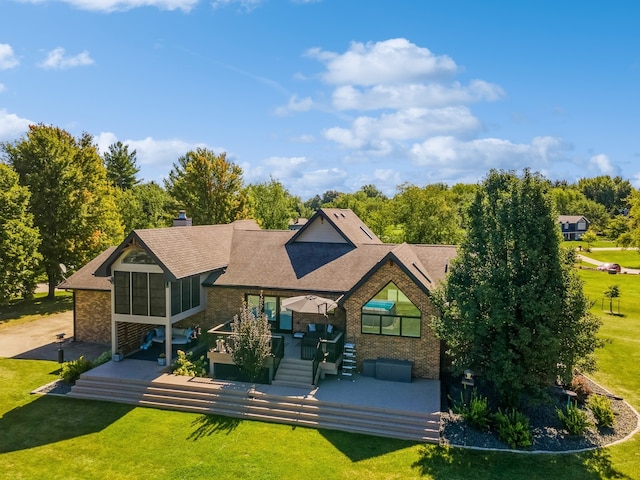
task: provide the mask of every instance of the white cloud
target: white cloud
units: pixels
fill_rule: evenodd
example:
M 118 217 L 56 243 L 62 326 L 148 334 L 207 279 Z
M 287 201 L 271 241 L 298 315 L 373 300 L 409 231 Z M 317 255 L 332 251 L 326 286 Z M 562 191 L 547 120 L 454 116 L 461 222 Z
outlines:
M 105 12 L 125 11 L 141 7 L 154 7 L 163 10 L 181 10 L 188 13 L 200 0 L 56 0 L 68 4 L 82 10 Z M 21 0 L 26 3 L 44 3 L 48 0 Z
M 494 138 L 488 138 L 465 141 L 449 136 L 431 138 L 421 143 L 413 145 L 410 152 L 416 164 L 434 170 L 441 169 L 453 177 L 464 178 L 467 173 L 474 172 L 476 178 L 485 173 L 490 169 L 520 170 L 527 167 L 535 171 L 542 171 L 548 167 L 551 160 L 560 158 L 566 150 L 566 146 L 560 139 L 552 137 L 535 137 L 530 144 L 518 144 L 506 140 Z
M 289 114 L 293 112 L 301 112 L 308 111 L 312 109 L 314 105 L 313 99 L 309 97 L 299 98 L 296 94 L 290 97 L 287 105 L 276 108 L 275 114 L 279 116 L 284 116 Z
M 0 141 L 14 141 L 27 132 L 29 125 L 34 124 L 31 120 L 21 118 L 14 114 L 6 112 L 6 109 L 0 109 Z
M 151 137 L 147 137 L 140 140 L 120 140 L 124 144 L 129 145 L 129 151 L 136 151 L 137 164 L 140 168 L 140 177 L 145 179 L 145 181 L 155 181 L 161 183 L 163 179 L 167 177 L 173 165 L 180 157 L 185 155 L 189 151 L 198 148 L 206 148 L 218 154 L 224 152 L 224 149 L 210 147 L 205 144 L 199 143 L 191 143 L 176 139 L 158 140 Z M 96 136 L 96 142 L 101 153 L 108 151 L 108 146 L 119 140 L 118 139 L 116 135 L 110 132 L 104 132 Z
M 66 56 L 65 48 L 58 47 L 48 53 L 46 60 L 45 60 L 39 64 L 40 67 L 46 69 L 65 69 L 83 66 L 92 65 L 94 62 L 87 51 L 84 51 L 77 55 L 73 56 Z
M 211 4 L 214 9 L 228 7 L 226 6 L 236 5 L 240 7 L 240 9 L 246 12 L 250 12 L 263 3 L 264 0 L 213 0 Z
M 0 84 L 0 93 L 3 93 L 6 89 L 5 85 L 1 83 Z
M 7 44 L 0 43 L 0 70 L 4 70 L 9 69 L 16 67 L 19 63 L 18 59 L 15 55 L 11 46 Z
M 448 56 L 436 56 L 429 49 L 419 47 L 403 38 L 398 38 L 374 43 L 370 42 L 365 44 L 353 42 L 347 52 L 341 55 L 316 48 L 311 49 L 306 52 L 308 56 L 313 57 L 324 63 L 327 70 L 321 77 L 329 84 L 343 85 L 347 84 L 367 86 L 382 84 L 390 84 L 430 80 L 451 77 L 457 72 L 457 67 L 454 61 Z
M 589 159 L 589 165 L 590 169 L 598 171 L 598 175 L 606 175 L 615 176 L 619 175 L 620 171 L 619 167 L 612 164 L 608 156 L 604 154 L 600 154 L 594 156 Z
M 372 110 L 392 108 L 426 107 L 430 108 L 469 103 L 485 100 L 493 101 L 505 96 L 501 87 L 479 80 L 474 80 L 469 86 L 464 87 L 456 81 L 450 86 L 435 83 L 422 84 L 376 85 L 370 88 L 357 88 L 351 85 L 340 86 L 333 91 L 333 105 L 339 110 Z
M 313 135 L 307 134 L 302 134 L 291 138 L 290 141 L 294 143 L 308 143 L 306 144 L 312 143 L 316 141 L 316 139 Z
M 478 130 L 481 126 L 480 122 L 471 113 L 466 107 L 448 107 L 437 109 L 411 108 L 376 117 L 362 116 L 356 119 L 349 128 L 332 127 L 324 131 L 325 138 L 336 142 L 344 147 L 353 149 L 368 148 L 379 150 L 381 146 L 386 150 L 388 141 L 401 141 L 421 139 L 435 135 L 457 134 L 464 135 L 471 131 Z

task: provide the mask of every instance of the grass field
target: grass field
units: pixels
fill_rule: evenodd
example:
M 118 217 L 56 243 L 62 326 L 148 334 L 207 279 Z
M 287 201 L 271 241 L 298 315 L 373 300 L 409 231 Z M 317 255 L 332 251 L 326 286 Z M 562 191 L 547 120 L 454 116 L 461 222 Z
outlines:
M 66 291 L 56 291 L 56 295 L 53 301 L 47 299 L 47 293 L 36 293 L 33 299 L 27 300 L 17 300 L 13 301 L 8 305 L 2 306 L 0 313 L 0 332 L 2 327 L 9 324 L 14 325 L 31 321 L 42 316 L 67 311 L 73 309 L 73 298 L 71 293 Z
M 586 256 L 602 262 L 617 263 L 626 268 L 640 269 L 640 253 L 636 250 L 593 250 L 589 252 L 583 252 L 582 254 Z
M 32 396 L 30 390 L 58 378 L 56 362 L 4 359 L 0 360 L 0 479 L 176 479 L 386 479 L 567 479 L 584 480 L 607 479 L 640 479 L 640 434 L 630 441 L 598 451 L 564 455 L 529 455 L 470 451 L 339 432 L 325 431 L 234 419 L 48 396 Z M 624 396 L 637 410 L 640 406 L 640 275 L 613 276 L 590 270 L 581 270 L 587 294 L 597 301 L 611 281 L 618 281 L 621 291 L 621 317 L 603 313 L 596 301 L 592 310 L 603 319 L 602 335 L 609 343 L 597 354 L 601 370 L 593 377 L 612 391 Z

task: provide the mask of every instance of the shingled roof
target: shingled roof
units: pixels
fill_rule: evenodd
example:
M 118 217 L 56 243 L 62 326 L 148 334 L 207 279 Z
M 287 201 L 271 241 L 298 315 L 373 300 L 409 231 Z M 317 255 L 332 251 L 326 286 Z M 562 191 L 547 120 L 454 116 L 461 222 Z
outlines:
M 111 275 L 111 267 L 128 246 L 135 245 L 145 249 L 165 272 L 168 279 L 173 280 L 198 274 L 211 273 L 204 284 L 211 287 L 221 286 L 346 294 L 371 275 L 385 262 L 392 258 L 425 291 L 431 290 L 444 278 L 451 258 L 456 256 L 455 246 L 396 244 L 383 244 L 350 209 L 324 209 L 316 213 L 303 229 L 321 218 L 335 228 L 342 240 L 335 242 L 315 242 L 312 235 L 298 242 L 300 231 L 261 230 L 254 221 L 240 221 L 225 225 L 176 227 L 133 231 L 117 248 L 111 248 L 92 261 L 62 284 L 60 288 L 90 288 L 110 290 L 108 279 Z
M 81 290 L 90 290 L 109 291 L 111 288 L 109 278 L 95 276 L 94 273 L 97 269 L 116 249 L 116 247 L 110 247 L 103 252 L 56 286 L 60 289 Z
M 132 245 L 136 245 L 144 249 L 164 271 L 169 280 L 175 280 L 225 267 L 229 261 L 234 231 L 245 230 L 260 230 L 258 224 L 252 221 L 239 221 L 224 225 L 193 226 L 187 227 L 175 227 L 141 230 L 134 230 L 109 256 L 101 265 L 95 273 L 99 276 L 111 276 L 111 265 L 116 261 L 126 248 Z
M 455 246 L 426 246 L 403 244 L 362 244 L 355 248 L 348 244 L 296 242 L 290 242 L 291 232 L 269 231 L 245 231 L 235 235 L 229 264 L 223 273 L 212 275 L 205 284 L 209 286 L 226 286 L 335 293 L 344 293 L 351 290 L 370 274 L 391 255 L 397 260 L 424 290 L 431 290 L 445 275 L 449 259 L 455 256 Z

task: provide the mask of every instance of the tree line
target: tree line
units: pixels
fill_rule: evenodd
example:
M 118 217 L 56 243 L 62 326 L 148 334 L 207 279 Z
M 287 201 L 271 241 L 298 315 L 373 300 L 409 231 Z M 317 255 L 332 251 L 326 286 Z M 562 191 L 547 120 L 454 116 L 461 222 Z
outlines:
M 228 160 L 225 153 L 217 154 L 205 148 L 197 148 L 178 158 L 162 185 L 140 180 L 136 152 L 120 142 L 111 145 L 101 155 L 91 134 L 84 133 L 77 138 L 57 126 L 31 125 L 23 137 L 0 145 L 0 304 L 18 296 L 30 296 L 39 280 L 46 278 L 51 298 L 65 268 L 74 271 L 109 246 L 118 244 L 132 229 L 168 227 L 179 210 L 185 210 L 195 225 L 224 223 L 252 217 L 264 229 L 286 229 L 292 220 L 309 217 L 320 207 L 350 208 L 386 243 L 461 244 L 468 229 L 468 210 L 478 192 L 480 184 L 433 184 L 422 186 L 405 183 L 399 186 L 394 197 L 385 196 L 375 185 L 366 185 L 353 193 L 327 191 L 304 201 L 290 193 L 277 178 L 254 184 L 245 184 L 241 167 Z M 593 178 L 584 178 L 573 184 L 545 181 L 557 213 L 587 216 L 595 231 L 626 246 L 640 245 L 640 195 L 628 181 L 618 177 L 601 176 Z

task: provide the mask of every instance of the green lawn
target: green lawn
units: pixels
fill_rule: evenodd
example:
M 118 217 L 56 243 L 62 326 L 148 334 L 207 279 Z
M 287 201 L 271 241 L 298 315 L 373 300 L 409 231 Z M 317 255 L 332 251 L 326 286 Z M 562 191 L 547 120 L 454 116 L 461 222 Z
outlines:
M 640 253 L 636 249 L 631 250 L 616 250 L 608 251 L 610 250 L 603 251 L 593 250 L 589 252 L 582 252 L 583 255 L 594 259 L 604 263 L 606 262 L 611 263 L 617 263 L 626 268 L 640 269 Z
M 8 324 L 15 325 L 19 323 L 29 322 L 42 316 L 71 310 L 73 306 L 73 298 L 71 293 L 66 291 L 56 291 L 56 295 L 53 301 L 46 298 L 47 293 L 39 293 L 35 294 L 33 299 L 26 300 L 18 299 L 2 307 L 0 311 L 0 329 Z
M 325 431 L 219 417 L 159 410 L 109 403 L 30 395 L 31 390 L 57 378 L 58 364 L 54 362 L 6 359 L 0 361 L 0 479 L 126 479 L 135 478 L 170 479 L 377 479 L 574 479 L 578 480 L 613 479 L 640 479 L 640 434 L 630 441 L 601 451 L 564 455 L 528 455 L 467 451 L 339 432 Z M 622 292 L 621 303 L 622 317 L 603 314 L 597 304 L 593 310 L 603 318 L 602 336 L 611 342 L 597 354 L 601 369 L 594 377 L 606 387 L 623 396 L 638 410 L 640 403 L 640 276 L 623 275 L 613 276 L 581 269 L 588 295 L 596 300 L 612 280 L 618 281 Z

